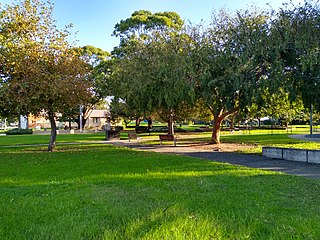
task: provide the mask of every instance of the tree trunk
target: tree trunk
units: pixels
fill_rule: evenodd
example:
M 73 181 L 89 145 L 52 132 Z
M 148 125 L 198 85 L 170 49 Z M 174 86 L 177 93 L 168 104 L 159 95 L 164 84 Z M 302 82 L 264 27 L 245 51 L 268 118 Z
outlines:
M 83 115 L 80 122 L 80 115 L 75 121 L 78 126 L 78 129 L 82 129 L 80 128 L 84 129 L 85 126 L 88 119 L 89 118 L 85 118 Z M 81 121 L 81 125 L 80 127 L 80 123 Z
M 260 130 L 261 126 L 261 120 L 262 119 L 258 118 L 258 127 Z
M 140 118 L 136 118 L 136 127 L 140 126 L 141 119 Z
M 147 120 L 148 124 L 148 127 L 147 127 L 149 131 L 150 131 L 150 130 L 152 127 L 152 119 L 150 116 Z
M 214 123 L 213 130 L 211 138 L 210 143 L 216 144 L 220 144 L 220 136 L 221 128 L 221 124 L 223 120 L 223 118 L 218 116 L 214 116 Z
M 56 143 L 57 129 L 55 119 L 54 113 L 49 112 L 49 119 L 51 127 L 51 132 L 50 141 L 48 147 L 48 151 L 51 152 L 52 152 L 55 147 Z
M 235 109 L 228 111 L 223 112 L 225 111 L 222 109 L 220 110 L 218 114 L 214 114 L 214 111 L 211 109 L 210 109 L 214 116 L 214 123 L 213 130 L 211 138 L 210 143 L 215 144 L 220 144 L 220 140 L 221 124 L 224 119 L 228 116 L 237 112 L 237 109 Z
M 126 129 L 128 125 L 129 122 L 130 124 L 131 120 L 128 120 L 128 121 L 124 119 L 125 127 Z
M 233 130 L 235 129 L 235 122 L 236 114 L 233 114 L 231 118 L 230 125 L 230 129 Z
M 82 128 L 83 130 L 85 126 L 87 121 L 87 118 L 83 117 L 82 118 Z

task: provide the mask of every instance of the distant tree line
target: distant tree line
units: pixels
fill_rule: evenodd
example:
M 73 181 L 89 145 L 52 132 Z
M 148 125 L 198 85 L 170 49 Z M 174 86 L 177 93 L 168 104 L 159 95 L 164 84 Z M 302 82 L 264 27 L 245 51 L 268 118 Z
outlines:
M 220 131 L 222 121 L 231 115 L 239 115 L 258 118 L 266 115 L 282 117 L 288 123 L 306 107 L 312 106 L 319 110 L 320 83 L 319 66 L 320 18 L 319 3 L 315 1 L 307 1 L 299 5 L 287 4 L 277 11 L 270 9 L 269 11 L 252 8 L 231 13 L 225 10 L 221 10 L 213 14 L 211 23 L 207 26 L 201 24 L 193 26 L 184 23 L 175 12 L 152 13 L 144 10 L 134 12 L 128 19 L 122 21 L 115 26 L 114 35 L 120 37 L 120 44 L 113 51 L 107 67 L 108 71 L 102 70 L 107 65 L 101 66 L 101 72 L 105 72 L 105 78 L 108 85 L 109 94 L 115 96 L 112 106 L 114 112 L 125 118 L 130 119 L 150 116 L 156 114 L 168 123 L 168 134 L 173 134 L 173 121 L 187 115 L 197 114 L 197 110 L 203 112 L 210 112 L 214 120 L 214 125 L 211 143 L 220 143 Z

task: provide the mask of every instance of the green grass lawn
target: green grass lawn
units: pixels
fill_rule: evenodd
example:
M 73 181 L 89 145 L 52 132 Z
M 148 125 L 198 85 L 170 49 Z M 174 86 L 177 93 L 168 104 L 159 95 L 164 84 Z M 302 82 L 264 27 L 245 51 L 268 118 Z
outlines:
M 0 239 L 216 239 L 320 239 L 320 200 L 319 196 L 320 188 L 319 181 L 277 173 L 206 161 L 189 157 L 160 154 L 132 150 L 104 145 L 74 145 L 70 146 L 58 146 L 56 152 L 48 153 L 45 147 L 10 149 L 0 148 Z
M 0 146 L 25 145 L 28 144 L 48 144 L 50 139 L 50 135 L 9 135 L 7 136 L 0 136 Z M 105 133 L 103 132 L 98 132 L 100 133 L 78 134 L 58 134 L 57 137 L 57 142 L 59 143 L 74 142 L 81 142 L 100 141 L 105 140 Z
M 280 134 L 267 134 L 255 133 L 257 134 L 244 135 L 234 134 L 236 135 L 229 134 L 231 135 L 225 135 L 221 137 L 221 142 L 232 143 L 251 144 L 256 146 L 256 147 L 248 150 L 244 150 L 244 153 L 256 153 L 261 154 L 263 146 L 269 146 L 289 148 L 312 149 L 320 149 L 320 142 L 311 142 L 290 138 L 288 134 L 284 133 Z

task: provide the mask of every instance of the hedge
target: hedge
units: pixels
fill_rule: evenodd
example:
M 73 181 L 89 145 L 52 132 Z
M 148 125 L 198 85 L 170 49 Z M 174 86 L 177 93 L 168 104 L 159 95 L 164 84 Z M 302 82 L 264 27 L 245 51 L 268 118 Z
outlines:
M 31 129 L 22 129 L 14 128 L 16 129 L 12 129 L 5 132 L 7 136 L 8 135 L 18 135 L 29 134 L 33 134 L 33 130 Z

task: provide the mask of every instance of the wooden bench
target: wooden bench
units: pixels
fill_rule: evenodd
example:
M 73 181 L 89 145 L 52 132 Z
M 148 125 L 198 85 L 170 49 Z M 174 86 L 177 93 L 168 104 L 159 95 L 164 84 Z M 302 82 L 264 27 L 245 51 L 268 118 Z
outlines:
M 137 133 L 128 133 L 128 138 L 130 143 L 131 139 L 134 139 L 138 140 L 141 138 L 139 137 L 138 137 Z
M 175 139 L 174 135 L 159 135 L 160 145 L 162 145 L 162 141 L 172 141 L 174 142 L 174 146 L 176 146 L 176 137 Z

